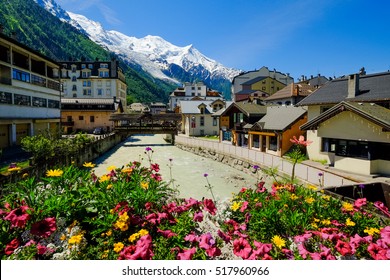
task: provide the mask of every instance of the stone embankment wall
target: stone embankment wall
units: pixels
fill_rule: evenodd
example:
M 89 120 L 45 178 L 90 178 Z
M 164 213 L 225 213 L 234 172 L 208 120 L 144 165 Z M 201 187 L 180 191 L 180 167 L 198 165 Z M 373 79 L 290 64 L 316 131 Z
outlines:
M 257 165 L 264 168 L 277 168 L 280 175 L 290 176 L 292 171 L 292 163 L 286 159 L 266 153 L 244 147 L 239 147 L 232 145 L 229 143 L 222 143 L 215 141 L 177 135 L 176 138 L 175 145 L 179 148 L 193 153 L 203 157 L 207 157 L 212 159 L 229 165 L 238 170 L 245 172 L 253 172 L 253 165 Z M 333 186 L 352 185 L 358 182 L 351 178 L 347 178 L 339 174 L 336 174 L 326 169 L 326 167 L 322 168 L 315 167 L 304 163 L 296 164 L 295 172 L 296 178 L 303 182 L 315 185 L 319 185 L 325 187 Z

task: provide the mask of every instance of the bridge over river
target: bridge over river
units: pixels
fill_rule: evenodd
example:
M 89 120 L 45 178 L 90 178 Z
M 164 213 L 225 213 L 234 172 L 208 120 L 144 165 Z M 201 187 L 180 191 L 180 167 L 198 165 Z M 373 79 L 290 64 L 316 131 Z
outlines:
M 173 113 L 162 113 L 158 114 L 144 113 L 134 113 L 130 114 L 120 113 L 116 113 L 111 115 L 110 120 L 115 122 L 115 131 L 129 136 L 137 134 L 139 135 L 152 134 L 167 134 L 171 135 L 172 144 L 174 144 L 175 137 L 178 133 L 181 119 L 181 115 Z

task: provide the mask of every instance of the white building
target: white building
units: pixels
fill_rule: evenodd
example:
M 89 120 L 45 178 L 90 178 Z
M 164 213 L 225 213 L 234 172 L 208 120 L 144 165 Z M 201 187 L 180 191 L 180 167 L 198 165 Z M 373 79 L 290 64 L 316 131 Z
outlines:
M 63 84 L 63 97 L 67 99 L 74 98 L 102 98 L 104 99 L 116 97 L 117 100 L 121 100 L 123 107 L 126 108 L 126 95 L 127 87 L 125 77 L 122 70 L 119 66 L 119 62 L 115 59 L 110 61 L 76 61 L 60 62 L 62 67 L 61 72 L 61 81 Z
M 0 32 L 0 148 L 3 148 L 15 145 L 20 145 L 22 138 L 26 136 L 32 136 L 48 130 L 55 132 L 59 131 L 60 117 L 60 98 L 59 65 L 54 61 L 20 43 L 16 40 Z
M 212 101 L 220 99 L 224 99 L 221 93 L 207 88 L 207 87 L 203 82 L 191 83 L 186 82 L 183 87 L 179 87 L 173 91 L 170 95 L 169 100 L 169 109 L 173 112 L 178 105 L 180 101 L 191 100 L 207 100 Z

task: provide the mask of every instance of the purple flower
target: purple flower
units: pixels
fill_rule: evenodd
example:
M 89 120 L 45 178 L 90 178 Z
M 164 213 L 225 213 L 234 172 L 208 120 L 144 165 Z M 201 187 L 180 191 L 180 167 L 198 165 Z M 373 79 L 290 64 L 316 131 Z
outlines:
M 169 158 L 169 160 L 171 163 L 173 159 L 171 158 Z
M 147 146 L 145 150 L 147 151 L 147 152 L 152 150 L 152 148 L 148 147 Z
M 360 188 L 362 189 L 366 187 L 362 184 L 360 184 L 359 187 Z
M 252 167 L 256 170 L 260 168 L 258 165 L 255 165 Z
M 208 174 L 206 173 L 202 176 L 207 177 L 208 177 Z
M 324 175 L 322 172 L 319 172 L 318 175 L 320 177 Z

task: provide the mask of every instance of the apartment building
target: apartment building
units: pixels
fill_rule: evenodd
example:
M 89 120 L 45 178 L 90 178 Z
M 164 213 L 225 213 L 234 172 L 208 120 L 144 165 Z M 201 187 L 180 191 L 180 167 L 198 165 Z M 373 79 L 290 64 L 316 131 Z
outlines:
M 0 32 L 0 148 L 4 148 L 20 144 L 23 137 L 35 135 L 48 130 L 55 132 L 59 132 L 60 118 L 60 105 L 61 91 L 59 76 L 60 67 L 58 63 L 19 42 L 14 38 L 6 35 Z

